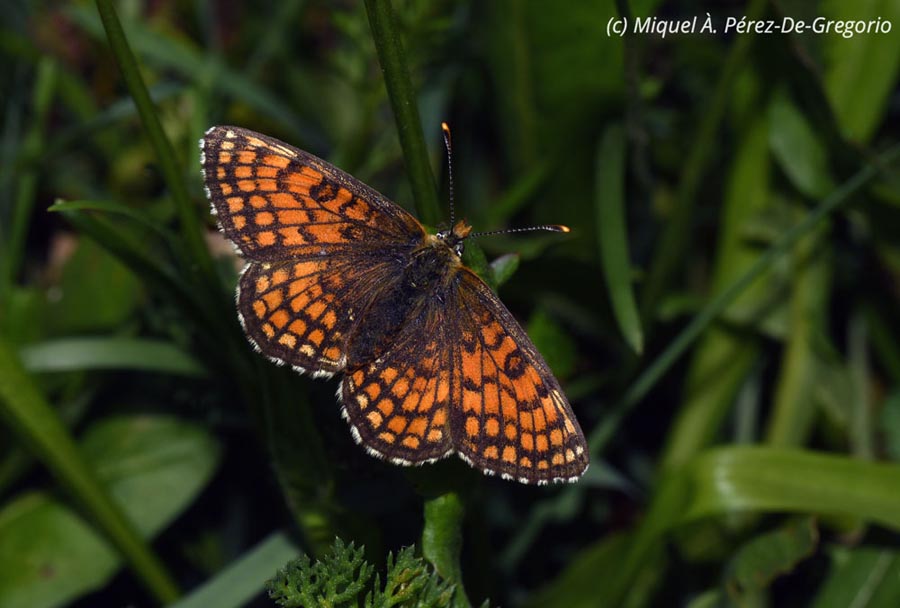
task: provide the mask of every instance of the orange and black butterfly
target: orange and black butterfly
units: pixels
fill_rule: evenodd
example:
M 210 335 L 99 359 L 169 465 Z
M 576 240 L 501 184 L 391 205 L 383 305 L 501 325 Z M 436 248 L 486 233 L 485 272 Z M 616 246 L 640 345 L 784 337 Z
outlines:
M 222 230 L 248 261 L 239 281 L 236 306 L 244 329 L 253 346 L 273 361 L 317 377 L 344 374 L 337 393 L 354 438 L 372 455 L 403 465 L 430 463 L 456 452 L 464 461 L 484 472 L 529 484 L 577 480 L 588 467 L 587 444 L 560 385 L 523 329 L 485 283 L 461 262 L 462 245 L 472 230 L 463 220 L 438 234 L 429 234 L 411 214 L 343 171 L 314 156 L 272 138 L 239 127 L 212 127 L 200 142 L 206 190 Z

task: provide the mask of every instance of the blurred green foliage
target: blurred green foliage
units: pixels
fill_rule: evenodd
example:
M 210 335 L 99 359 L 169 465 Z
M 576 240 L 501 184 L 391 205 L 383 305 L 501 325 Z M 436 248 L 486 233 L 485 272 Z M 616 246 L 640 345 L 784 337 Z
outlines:
M 311 565 L 355 543 L 353 562 L 381 572 L 390 552 L 424 567 L 405 546 L 416 544 L 432 570 L 456 590 L 453 603 L 537 606 L 900 606 L 900 319 L 900 174 L 896 160 L 900 119 L 900 0 L 723 3 L 581 0 L 552 7 L 536 0 L 351 2 L 303 0 L 240 5 L 218 2 L 10 2 L 0 27 L 0 395 L 0 606 L 148 605 L 184 595 L 179 606 L 271 604 L 262 587 L 298 549 L 280 536 L 292 532 Z M 591 443 L 593 466 L 575 486 L 536 488 L 484 477 L 453 460 L 409 471 L 375 460 L 354 444 L 333 400 L 334 382 L 308 381 L 257 356 L 240 333 L 231 296 L 241 263 L 214 227 L 200 183 L 197 141 L 210 125 L 237 123 L 318 154 L 440 227 L 447 180 L 440 121 L 453 127 L 456 213 L 482 231 L 547 223 L 570 225 L 567 236 L 531 233 L 482 238 L 465 255 L 523 323 L 558 376 Z M 727 17 L 878 20 L 893 24 L 889 33 L 756 35 L 722 31 Z M 610 18 L 704 19 L 709 11 L 717 34 L 609 36 Z

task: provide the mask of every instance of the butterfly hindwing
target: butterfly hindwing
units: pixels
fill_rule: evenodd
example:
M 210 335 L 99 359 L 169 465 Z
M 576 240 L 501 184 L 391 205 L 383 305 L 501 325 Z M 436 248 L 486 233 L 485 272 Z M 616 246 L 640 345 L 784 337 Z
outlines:
M 350 424 L 355 438 L 372 454 L 400 464 L 419 464 L 441 458 L 452 452 L 449 419 L 452 407 L 449 338 L 446 334 L 443 312 L 435 299 L 423 299 L 410 313 L 408 320 L 395 335 L 390 348 L 375 360 L 347 369 L 339 393 L 342 397 L 342 413 Z M 360 329 L 364 331 L 364 318 Z
M 322 375 L 332 374 L 344 368 L 346 359 L 346 342 L 360 313 L 397 275 L 395 258 L 357 254 L 352 256 L 327 256 L 314 259 L 278 262 L 251 262 L 240 278 L 237 301 L 245 333 L 262 353 L 279 363 L 288 364 L 300 370 Z

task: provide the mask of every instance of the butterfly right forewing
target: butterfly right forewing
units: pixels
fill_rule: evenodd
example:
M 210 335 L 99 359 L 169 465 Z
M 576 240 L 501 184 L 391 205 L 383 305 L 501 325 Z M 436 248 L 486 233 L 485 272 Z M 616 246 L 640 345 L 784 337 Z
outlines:
M 589 458 L 585 438 L 559 383 L 524 330 L 488 286 L 470 270 L 462 269 L 448 303 L 448 322 L 456 324 L 453 331 L 459 342 L 452 368 L 451 386 L 460 386 L 459 407 L 451 419 L 451 431 L 456 449 L 465 460 L 485 472 L 526 483 L 544 483 L 576 480 L 587 469 Z

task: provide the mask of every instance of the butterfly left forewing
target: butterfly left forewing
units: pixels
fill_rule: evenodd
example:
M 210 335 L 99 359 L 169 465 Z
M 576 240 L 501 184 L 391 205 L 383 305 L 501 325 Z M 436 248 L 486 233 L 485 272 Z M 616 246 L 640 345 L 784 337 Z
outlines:
M 423 239 L 425 232 L 413 216 L 352 176 L 316 157 L 273 138 L 237 127 L 219 126 L 209 130 L 201 141 L 204 181 L 208 196 L 223 231 L 247 259 L 269 262 L 295 258 L 344 253 L 359 247 L 405 244 Z

